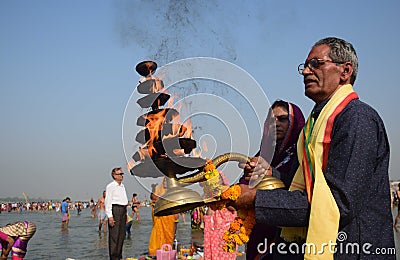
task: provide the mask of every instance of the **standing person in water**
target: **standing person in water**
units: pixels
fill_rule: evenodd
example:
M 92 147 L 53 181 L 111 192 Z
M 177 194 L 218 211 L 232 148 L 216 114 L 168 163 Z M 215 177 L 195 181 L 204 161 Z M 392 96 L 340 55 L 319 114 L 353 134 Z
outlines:
M 132 198 L 132 218 L 133 220 L 135 213 L 136 215 L 136 220 L 140 220 L 140 211 L 139 213 L 140 202 L 138 198 L 136 193 L 133 193 Z
M 106 191 L 105 204 L 105 208 L 108 219 L 109 239 L 108 238 L 109 248 L 109 252 L 110 260 L 119 260 L 124 257 L 122 257 L 123 246 L 125 237 L 126 227 L 126 220 L 128 200 L 127 197 L 125 187 L 122 182 L 123 180 L 124 173 L 120 167 L 112 169 L 111 175 L 114 180 L 106 186 Z
M 61 209 L 62 221 L 61 230 L 68 229 L 69 221 L 70 217 L 69 206 L 70 201 L 71 201 L 69 197 L 66 197 L 61 204 Z
M 99 222 L 98 227 L 98 231 L 101 232 L 101 229 L 104 224 L 104 230 L 103 228 L 104 234 L 107 230 L 107 217 L 105 209 L 105 205 L 106 191 L 103 191 L 103 193 L 102 197 L 99 198 L 96 205 L 99 210 L 98 213 L 98 218 Z

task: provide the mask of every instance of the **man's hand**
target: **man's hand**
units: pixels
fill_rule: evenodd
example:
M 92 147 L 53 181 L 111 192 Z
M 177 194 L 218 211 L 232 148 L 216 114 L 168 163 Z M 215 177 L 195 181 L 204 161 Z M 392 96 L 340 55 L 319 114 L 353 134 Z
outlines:
M 242 209 L 254 209 L 255 207 L 255 198 L 257 189 L 253 188 L 251 188 L 247 185 L 243 184 L 239 184 L 239 185 L 241 189 L 241 194 L 236 201 L 235 201 L 228 203 L 228 206 L 231 206 L 237 210 Z
M 113 217 L 109 217 L 111 218 L 108 218 L 108 222 L 110 227 L 114 227 L 115 226 L 115 222 Z
M 256 180 L 266 175 L 271 177 L 272 173 L 272 169 L 268 162 L 267 164 L 265 159 L 261 157 L 252 157 L 249 163 L 241 163 L 240 162 L 239 167 L 244 169 L 244 174 L 246 182 L 247 181 Z

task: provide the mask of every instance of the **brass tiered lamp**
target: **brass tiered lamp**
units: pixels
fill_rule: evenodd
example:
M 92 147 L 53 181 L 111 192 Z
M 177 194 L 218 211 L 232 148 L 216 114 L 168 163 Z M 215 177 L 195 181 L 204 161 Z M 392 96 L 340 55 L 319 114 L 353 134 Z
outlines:
M 186 129 L 184 126 L 171 123 L 172 119 L 180 113 L 172 108 L 161 108 L 171 96 L 163 92 L 164 86 L 162 80 L 155 78 L 153 75 L 157 68 L 157 64 L 153 61 L 143 61 L 136 66 L 136 70 L 143 78 L 137 87 L 138 92 L 147 95 L 136 102 L 143 108 L 147 108 L 151 110 L 137 119 L 137 125 L 144 127 L 136 136 L 136 141 L 142 144 L 142 148 L 132 156 L 136 164 L 131 170 L 131 174 L 140 177 L 167 177 L 167 192 L 161 196 L 155 205 L 155 215 L 160 216 L 169 215 L 187 211 L 203 205 L 207 202 L 202 198 L 198 192 L 184 187 L 185 186 L 206 181 L 203 169 L 206 164 L 206 160 L 202 158 L 188 156 L 196 146 L 196 141 L 190 138 L 183 138 Z M 228 161 L 249 162 L 250 158 L 244 155 L 236 153 L 228 153 L 218 156 L 212 160 L 213 164 L 217 167 Z M 285 187 L 280 180 L 273 177 L 264 176 L 255 188 L 262 189 L 273 189 Z M 173 135 L 173 138 L 166 139 L 163 137 Z M 155 115 L 159 116 L 158 120 L 153 120 Z M 185 174 L 188 172 L 195 172 L 190 174 Z M 155 131 L 156 137 L 153 136 Z M 179 151 L 178 155 L 175 151 Z

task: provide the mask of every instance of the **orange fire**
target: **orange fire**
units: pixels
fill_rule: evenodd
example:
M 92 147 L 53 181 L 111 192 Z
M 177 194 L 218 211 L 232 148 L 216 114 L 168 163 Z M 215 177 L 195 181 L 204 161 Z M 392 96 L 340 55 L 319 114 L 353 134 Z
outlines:
M 138 153 L 140 157 L 140 160 L 144 160 L 146 157 L 150 157 L 149 150 L 141 148 L 139 148 Z
M 153 64 L 149 63 L 146 63 L 146 66 L 148 70 L 150 73 L 151 76 L 153 72 L 152 67 Z
M 186 120 L 183 124 L 179 123 L 181 118 L 179 113 L 182 107 L 182 103 L 176 104 L 174 105 L 174 99 L 180 95 L 176 94 L 172 94 L 168 101 L 168 107 L 172 107 L 179 112 L 178 113 L 171 116 L 171 120 L 167 123 L 164 118 L 168 117 L 166 109 L 161 109 L 160 112 L 153 114 L 147 114 L 146 118 L 148 122 L 145 126 L 148 132 L 146 143 L 139 149 L 140 160 L 144 160 L 148 157 L 152 157 L 157 151 L 155 147 L 155 143 L 169 138 L 180 137 L 193 139 L 193 131 L 191 119 Z M 157 78 L 150 74 L 150 75 L 142 80 L 148 80 L 153 79 L 154 83 L 151 89 L 153 93 L 159 92 L 166 93 L 166 89 L 162 85 L 161 81 Z M 185 156 L 185 149 L 178 148 L 172 151 L 175 156 Z M 200 148 L 199 151 L 193 150 L 193 155 L 200 157 L 201 153 Z M 168 154 L 160 154 L 160 156 L 168 156 Z M 160 101 L 158 98 L 158 108 L 160 105 Z
M 163 122 L 165 117 L 165 110 L 161 110 L 161 111 L 155 114 L 151 114 L 147 116 L 147 120 L 150 122 L 146 124 L 146 128 L 148 129 L 149 133 L 149 139 L 146 143 L 145 146 L 147 146 L 147 148 L 149 156 L 152 156 L 154 150 L 154 152 L 156 151 L 154 147 L 154 142 L 158 140 L 159 136 L 159 132 L 161 131 Z
M 192 123 L 190 119 L 189 119 L 185 121 L 183 125 L 186 127 L 186 133 L 185 131 L 184 136 L 185 138 L 189 138 L 193 139 L 192 134 L 193 133 L 192 128 Z
M 152 90 L 151 88 L 152 93 L 155 93 L 161 90 L 163 90 L 164 93 L 165 90 L 162 85 L 160 80 L 156 79 L 154 82 L 153 86 L 152 84 Z

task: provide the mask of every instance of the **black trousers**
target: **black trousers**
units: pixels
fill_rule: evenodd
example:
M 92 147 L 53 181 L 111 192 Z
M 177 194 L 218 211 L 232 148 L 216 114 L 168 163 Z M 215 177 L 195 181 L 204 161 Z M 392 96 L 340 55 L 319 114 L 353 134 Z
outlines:
M 112 213 L 114 218 L 115 224 L 112 228 L 110 225 L 108 225 L 109 229 L 109 252 L 110 260 L 118 260 L 122 259 L 122 252 L 123 244 L 125 237 L 125 233 L 126 217 L 127 211 L 126 206 L 124 206 L 113 204 L 112 207 Z

